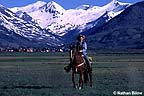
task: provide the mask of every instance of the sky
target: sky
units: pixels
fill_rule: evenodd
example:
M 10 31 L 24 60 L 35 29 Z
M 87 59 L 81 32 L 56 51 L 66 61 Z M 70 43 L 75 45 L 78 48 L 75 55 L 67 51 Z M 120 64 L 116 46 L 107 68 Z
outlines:
M 63 8 L 68 9 L 72 9 L 77 7 L 81 5 L 90 5 L 99 6 L 103 6 L 112 1 L 113 0 L 40 0 L 43 1 L 48 2 L 53 1 L 57 3 L 63 7 Z M 41 1 L 39 0 L 0 0 L 0 4 L 6 7 L 12 8 L 13 7 L 20 7 L 25 6 L 29 4 L 34 3 L 38 1 Z M 144 0 L 118 0 L 118 1 L 126 3 L 131 3 L 133 4 L 140 1 L 144 1 Z

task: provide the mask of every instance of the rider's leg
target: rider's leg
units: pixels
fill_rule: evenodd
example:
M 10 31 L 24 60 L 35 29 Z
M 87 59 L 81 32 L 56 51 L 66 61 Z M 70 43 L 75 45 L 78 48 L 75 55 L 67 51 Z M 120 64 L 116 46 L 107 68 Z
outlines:
M 89 75 L 90 85 L 92 88 L 92 66 L 90 61 L 87 55 L 84 55 L 84 58 L 86 62 Z
M 91 64 L 87 55 L 85 53 L 84 58 L 85 59 L 87 66 L 87 68 L 91 70 L 92 68 Z

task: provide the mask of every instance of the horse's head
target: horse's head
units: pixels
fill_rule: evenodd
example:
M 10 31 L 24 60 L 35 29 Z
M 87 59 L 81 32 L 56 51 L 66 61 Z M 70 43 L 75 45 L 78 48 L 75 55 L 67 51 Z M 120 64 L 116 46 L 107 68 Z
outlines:
M 72 50 L 77 47 L 75 45 L 71 45 L 70 44 L 69 49 Z
M 70 52 L 70 58 L 73 58 L 77 53 L 76 46 L 75 45 L 71 45 L 69 46 Z

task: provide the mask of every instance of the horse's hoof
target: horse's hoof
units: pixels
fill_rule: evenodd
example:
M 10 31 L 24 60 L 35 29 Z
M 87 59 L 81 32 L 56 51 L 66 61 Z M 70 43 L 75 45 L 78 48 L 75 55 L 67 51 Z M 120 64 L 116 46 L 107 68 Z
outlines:
M 73 88 L 77 89 L 78 88 L 77 84 L 76 86 L 73 86 Z
M 83 89 L 81 88 L 83 87 L 79 87 L 79 90 Z
M 75 88 L 77 89 L 78 88 L 77 84 Z

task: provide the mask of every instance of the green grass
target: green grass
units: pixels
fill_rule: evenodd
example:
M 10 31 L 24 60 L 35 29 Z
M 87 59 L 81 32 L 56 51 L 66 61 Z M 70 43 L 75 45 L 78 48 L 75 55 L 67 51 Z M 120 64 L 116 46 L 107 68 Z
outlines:
M 71 72 L 67 73 L 63 70 L 64 66 L 66 66 L 69 62 L 69 60 L 68 53 L 0 53 L 0 96 L 113 96 L 113 91 L 138 91 L 142 92 L 144 89 L 144 54 L 91 54 L 89 55 L 93 57 L 93 88 L 89 87 L 88 85 L 84 86 L 84 89 L 80 90 L 72 88 L 71 76 Z

